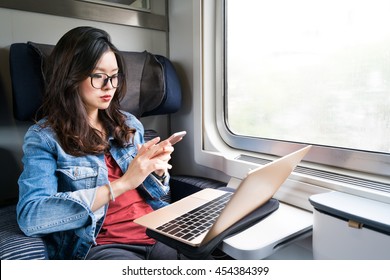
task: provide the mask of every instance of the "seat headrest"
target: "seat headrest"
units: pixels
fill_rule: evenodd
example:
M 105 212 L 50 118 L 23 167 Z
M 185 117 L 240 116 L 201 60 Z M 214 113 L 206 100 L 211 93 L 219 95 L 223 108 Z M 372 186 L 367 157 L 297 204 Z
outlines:
M 121 52 L 127 68 L 127 93 L 121 103 L 121 109 L 131 113 L 138 117 L 153 115 L 169 114 L 177 111 L 181 105 L 181 87 L 177 74 L 171 61 L 165 57 L 160 55 L 155 55 L 145 51 L 143 52 Z M 51 52 L 54 46 L 30 42 L 26 43 L 15 43 L 10 46 L 10 71 L 13 96 L 13 104 L 14 116 L 17 120 L 28 121 L 35 119 L 37 111 L 42 103 L 42 95 L 44 88 L 43 75 L 42 68 L 46 58 Z

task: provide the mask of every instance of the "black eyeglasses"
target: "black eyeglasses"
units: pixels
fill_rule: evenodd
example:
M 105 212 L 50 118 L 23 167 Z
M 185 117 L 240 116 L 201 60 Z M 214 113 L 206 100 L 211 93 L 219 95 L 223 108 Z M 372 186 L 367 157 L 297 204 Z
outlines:
M 115 75 L 110 76 L 104 73 L 95 73 L 90 75 L 92 88 L 93 87 L 97 89 L 101 89 L 106 86 L 109 80 L 110 80 L 111 84 L 113 88 L 116 88 L 120 86 L 123 80 L 123 77 L 121 73 L 113 74 Z

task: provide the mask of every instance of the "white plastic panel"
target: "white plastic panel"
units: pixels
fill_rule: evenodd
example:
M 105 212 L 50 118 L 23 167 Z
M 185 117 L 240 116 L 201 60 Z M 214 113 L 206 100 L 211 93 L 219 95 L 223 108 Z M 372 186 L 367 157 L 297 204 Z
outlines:
M 313 218 L 312 213 L 280 202 L 279 209 L 274 212 L 270 215 L 256 224 L 244 231 L 240 233 L 228 238 L 223 241 L 221 248 L 227 254 L 236 259 L 263 259 L 268 257 L 280 249 L 312 234 L 312 228 Z
M 348 226 L 348 221 L 342 220 L 315 210 L 314 213 L 313 236 L 313 255 L 314 259 L 334 259 L 332 260 L 346 259 L 350 260 L 363 259 L 390 259 L 390 236 L 364 227 L 360 228 L 356 228 Z

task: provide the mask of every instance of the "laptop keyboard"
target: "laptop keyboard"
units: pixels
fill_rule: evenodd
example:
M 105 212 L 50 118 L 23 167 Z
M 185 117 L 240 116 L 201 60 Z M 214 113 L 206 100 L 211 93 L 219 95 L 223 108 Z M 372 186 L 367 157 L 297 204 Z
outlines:
M 213 225 L 217 217 L 218 217 L 233 193 L 229 192 L 194 209 L 164 224 L 156 229 L 170 234 L 183 239 L 190 241 L 206 231 Z

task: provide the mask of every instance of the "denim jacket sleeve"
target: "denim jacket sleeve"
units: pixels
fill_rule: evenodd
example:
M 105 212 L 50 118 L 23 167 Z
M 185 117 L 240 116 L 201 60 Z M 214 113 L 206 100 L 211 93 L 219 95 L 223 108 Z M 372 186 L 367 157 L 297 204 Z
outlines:
M 23 159 L 24 169 L 19 179 L 19 201 L 17 207 L 17 215 L 19 226 L 24 233 L 29 236 L 41 236 L 49 233 L 85 227 L 90 230 L 86 234 L 89 240 L 94 240 L 94 234 L 96 227 L 96 216 L 91 210 L 91 205 L 94 200 L 96 192 L 96 185 L 91 184 L 90 188 L 64 188 L 59 190 L 59 180 L 58 173 L 65 170 L 60 171 L 59 164 L 64 157 L 60 155 L 63 152 L 50 129 L 41 127 L 38 123 L 30 128 L 26 134 L 23 149 L 24 154 Z M 79 163 L 80 168 L 76 167 L 77 172 L 74 172 L 80 182 L 87 178 L 95 178 L 99 169 L 86 166 L 84 167 Z M 100 213 L 104 210 L 100 208 Z
M 145 180 L 142 185 L 138 187 L 138 190 L 145 199 L 148 204 L 155 210 L 165 206 L 169 203 L 165 201 L 161 199 L 168 194 L 170 190 L 169 181 L 170 177 L 168 173 L 167 176 L 164 182 L 160 182 L 157 178 L 150 174 Z

